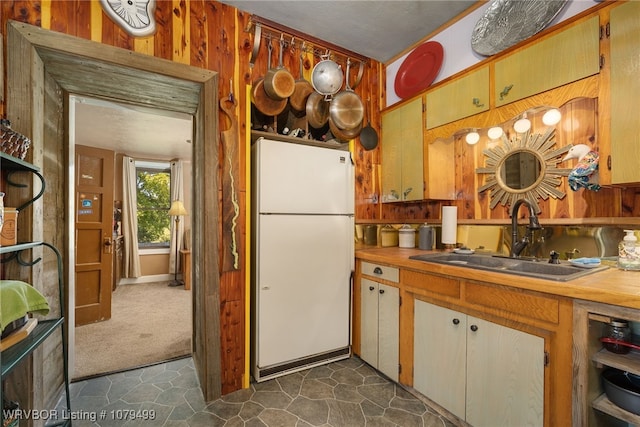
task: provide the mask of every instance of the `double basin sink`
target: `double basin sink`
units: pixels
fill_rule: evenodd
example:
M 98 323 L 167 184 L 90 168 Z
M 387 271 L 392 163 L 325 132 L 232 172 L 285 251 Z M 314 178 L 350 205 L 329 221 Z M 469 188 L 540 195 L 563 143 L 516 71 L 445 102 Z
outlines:
M 513 258 L 494 255 L 474 254 L 439 253 L 435 254 L 431 253 L 411 256 L 410 259 L 441 264 L 464 267 L 475 269 L 537 278 L 558 281 L 568 281 L 609 268 L 606 266 L 599 266 L 592 268 L 584 268 L 567 263 L 555 264 L 548 263 L 546 260 Z

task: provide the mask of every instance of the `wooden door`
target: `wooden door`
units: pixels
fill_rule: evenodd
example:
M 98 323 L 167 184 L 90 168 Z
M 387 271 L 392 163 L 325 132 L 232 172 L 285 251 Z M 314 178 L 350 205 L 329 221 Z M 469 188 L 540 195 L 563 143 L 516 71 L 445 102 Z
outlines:
M 113 206 L 114 151 L 75 145 L 75 261 L 75 322 L 77 326 L 109 319 L 111 315 L 112 268 L 113 250 L 112 234 Z

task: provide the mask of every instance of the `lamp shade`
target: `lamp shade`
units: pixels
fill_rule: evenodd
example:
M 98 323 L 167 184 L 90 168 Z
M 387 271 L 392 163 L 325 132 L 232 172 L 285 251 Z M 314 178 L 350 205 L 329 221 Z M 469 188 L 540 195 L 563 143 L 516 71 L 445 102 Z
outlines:
M 176 200 L 174 201 L 173 201 L 168 213 L 171 216 L 186 216 L 187 212 L 181 200 Z

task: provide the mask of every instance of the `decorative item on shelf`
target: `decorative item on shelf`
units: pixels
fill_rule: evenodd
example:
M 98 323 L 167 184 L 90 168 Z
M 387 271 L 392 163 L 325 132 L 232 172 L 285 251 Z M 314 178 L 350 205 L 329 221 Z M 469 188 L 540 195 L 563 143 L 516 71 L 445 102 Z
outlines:
M 18 212 L 15 208 L 9 207 L 2 207 L 0 202 L 0 246 L 6 246 L 15 245 L 17 242 L 17 220 Z
M 569 187 L 574 191 L 584 188 L 589 190 L 596 191 L 600 190 L 599 179 L 599 154 L 595 151 L 585 144 L 578 144 L 571 147 L 562 161 L 566 161 L 572 159 L 577 159 L 578 162 L 568 175 L 568 179 Z
M 406 57 L 397 72 L 394 84 L 394 89 L 397 96 L 403 99 L 408 98 L 421 91 L 427 88 L 432 84 L 439 72 L 443 62 L 444 50 L 442 45 L 436 41 L 427 41 L 416 48 Z
M 31 143 L 30 139 L 23 135 L 11 129 L 11 122 L 4 118 L 0 120 L 0 148 L 2 152 L 18 158 L 24 160 L 25 158 Z
M 156 30 L 156 25 L 154 16 L 154 12 L 156 7 L 156 0 L 129 0 L 125 1 L 119 0 L 100 0 L 101 7 L 109 17 L 113 21 L 132 37 L 144 37 L 154 34 Z
M 629 352 L 631 348 L 621 343 L 630 343 L 631 337 L 631 331 L 627 321 L 619 319 L 611 319 L 611 321 L 604 325 L 603 338 L 607 338 L 609 340 L 603 340 L 603 344 L 604 348 L 611 352 L 619 354 L 625 354 Z
M 172 204 L 168 213 L 171 216 L 175 216 L 175 247 L 174 270 L 174 280 L 169 283 L 169 286 L 175 287 L 176 286 L 180 286 L 184 284 L 184 282 L 177 279 L 178 265 L 177 266 L 178 258 L 178 227 L 180 220 L 180 216 L 186 216 L 187 212 L 181 200 L 174 200 Z
M 544 1 L 534 0 L 493 0 L 483 15 L 477 22 L 472 32 L 471 41 L 472 49 L 477 53 L 484 56 L 490 56 L 498 53 L 534 35 L 547 27 L 564 7 L 568 0 L 548 0 Z
M 399 234 L 398 230 L 391 225 L 388 224 L 380 228 L 380 238 L 382 247 L 393 247 L 398 246 L 399 242 Z

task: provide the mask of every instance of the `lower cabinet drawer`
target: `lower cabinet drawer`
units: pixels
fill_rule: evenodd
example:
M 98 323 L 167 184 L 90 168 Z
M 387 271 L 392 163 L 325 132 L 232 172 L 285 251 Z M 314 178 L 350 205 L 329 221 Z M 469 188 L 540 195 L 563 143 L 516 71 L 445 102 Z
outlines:
M 361 273 L 370 276 L 390 281 L 395 283 L 399 283 L 399 270 L 397 267 L 393 267 L 362 261 L 361 264 Z

